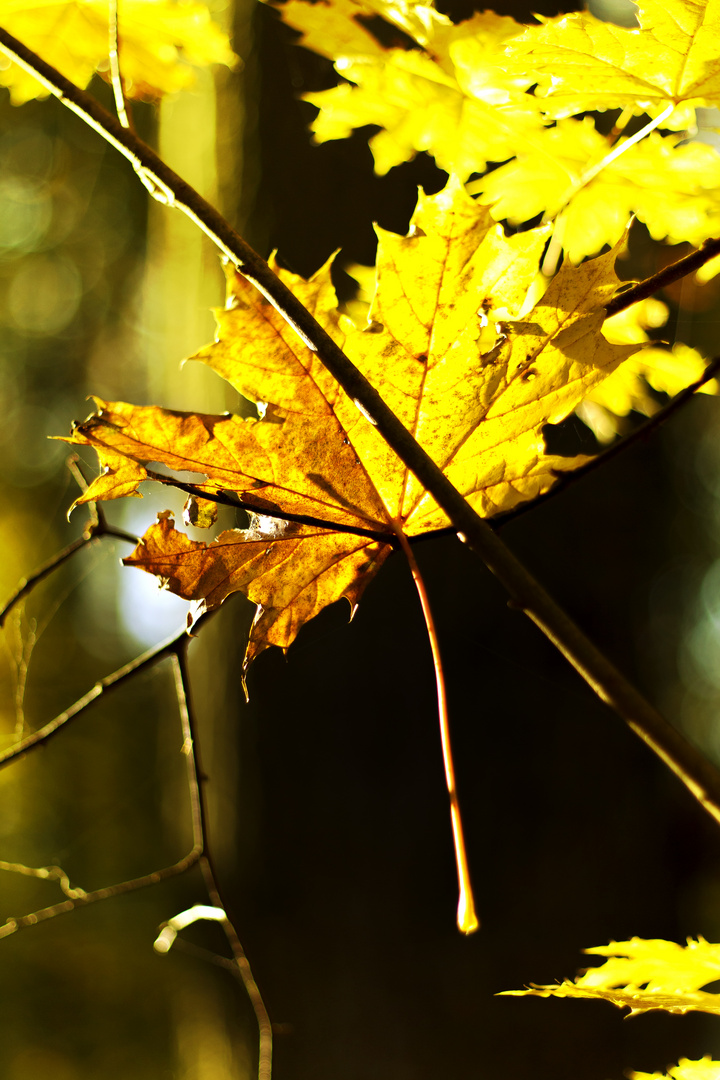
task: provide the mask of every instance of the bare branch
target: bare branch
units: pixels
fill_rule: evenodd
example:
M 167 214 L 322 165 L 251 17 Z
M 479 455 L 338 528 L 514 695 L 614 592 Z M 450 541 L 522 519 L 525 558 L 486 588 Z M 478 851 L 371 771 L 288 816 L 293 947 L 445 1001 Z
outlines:
M 90 522 L 82 535 L 44 563 L 27 578 L 22 579 L 15 591 L 0 611 L 0 629 L 4 624 L 7 616 L 18 603 L 25 598 L 44 580 L 73 556 L 77 552 L 93 544 L 103 536 L 111 536 L 137 545 L 138 539 L 123 530 L 107 524 L 103 516 L 98 515 L 94 522 Z
M 194 847 L 186 856 L 171 865 L 142 876 L 89 892 L 77 889 L 73 890 L 77 895 L 50 906 L 22 916 L 8 918 L 4 924 L 0 925 L 0 939 L 7 937 L 21 930 L 91 904 L 142 889 L 187 872 L 199 861 L 201 852 Z
M 82 536 L 68 545 L 45 562 L 27 578 L 21 580 L 13 594 L 0 611 L 0 629 L 2 628 L 9 614 L 17 604 L 30 594 L 37 586 L 77 552 L 92 544 L 101 537 L 108 536 L 135 544 L 139 543 L 138 539 L 126 531 L 108 524 L 102 507 L 95 502 L 89 503 L 89 518 Z M 79 466 L 77 455 L 71 455 L 66 463 L 69 470 L 83 492 L 88 489 L 88 484 Z
M 179 646 L 187 637 L 187 631 L 183 630 L 179 633 L 147 651 L 100 681 L 67 709 L 43 726 L 0 754 L 0 768 L 4 767 L 37 747 L 46 743 L 67 724 L 78 716 L 94 702 L 111 692 L 142 668 L 149 668 L 167 657 L 176 653 Z M 194 624 L 193 635 L 197 633 L 200 627 L 216 613 L 214 611 L 203 614 Z
M 191 791 L 193 802 L 193 817 L 201 834 L 204 851 L 200 864 L 211 905 L 227 913 L 220 892 L 207 839 L 206 827 L 207 817 L 202 783 L 204 776 L 200 762 L 196 738 L 196 725 L 191 693 L 187 656 L 188 639 L 184 638 L 174 652 L 174 667 L 176 691 L 180 707 L 186 744 L 193 756 L 195 775 L 199 780 Z M 235 927 L 226 914 L 221 923 L 232 952 L 234 962 L 255 1015 L 258 1028 L 258 1080 L 271 1080 L 272 1068 L 272 1025 L 265 1005 Z
M 671 264 L 649 278 L 632 286 L 614 297 L 607 305 L 606 312 L 608 317 L 615 315 L 636 303 L 649 297 L 684 277 L 696 271 L 720 253 L 720 238 L 708 240 L 697 250 Z

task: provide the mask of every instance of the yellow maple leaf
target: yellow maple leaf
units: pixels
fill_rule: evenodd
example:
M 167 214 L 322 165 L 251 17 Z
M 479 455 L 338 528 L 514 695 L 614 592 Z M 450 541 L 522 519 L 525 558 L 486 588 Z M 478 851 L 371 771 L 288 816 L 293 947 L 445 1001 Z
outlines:
M 227 308 L 218 312 L 218 339 L 193 357 L 209 365 L 251 401 L 263 403 L 262 417 L 208 416 L 99 401 L 99 413 L 77 427 L 69 441 L 95 447 L 104 470 L 78 502 L 119 497 L 136 490 L 150 461 L 198 474 L 198 494 L 236 493 L 259 517 L 248 530 L 230 530 L 211 545 L 190 543 L 164 520 L 153 527 L 128 562 L 159 575 L 174 591 L 212 606 L 239 589 L 263 608 L 250 638 L 249 659 L 271 643 L 287 648 L 303 622 L 333 600 L 346 595 L 353 603 L 391 549 L 398 528 L 409 537 L 448 525 L 447 517 L 276 310 L 240 276 L 230 272 Z M 518 319 L 549 231 L 545 227 L 509 237 L 455 180 L 436 196 L 422 197 L 405 238 L 379 230 L 377 285 L 368 325 L 361 329 L 339 312 L 327 265 L 309 282 L 283 272 L 283 279 L 376 387 L 387 403 L 479 513 L 490 516 L 548 490 L 559 471 L 584 461 L 545 454 L 542 426 L 560 421 L 637 346 L 609 344 L 600 334 L 605 306 L 617 287 L 614 251 L 579 268 L 563 267 L 533 311 Z M 270 527 L 266 520 L 286 517 L 291 523 Z
M 198 0 L 120 0 L 118 18 L 122 72 L 128 97 L 153 97 L 190 86 L 195 79 L 191 65 L 202 66 L 217 63 L 234 66 L 236 60 L 226 36 L 212 20 L 207 6 Z M 108 63 L 108 5 L 106 0 L 0 0 L 0 24 L 80 87 L 85 87 L 96 71 L 106 72 Z M 20 104 L 49 93 L 35 78 L 11 62 L 0 71 L 0 84 L 9 87 L 13 104 Z
M 529 138 L 515 158 L 467 187 L 484 202 L 493 205 L 493 216 L 517 226 L 541 213 L 549 220 L 559 215 L 556 231 L 569 258 L 575 263 L 617 242 L 633 214 L 646 225 L 653 239 L 698 244 L 720 232 L 720 154 L 708 144 L 693 142 L 678 145 L 680 136 L 661 136 L 654 132 L 637 145 L 632 145 L 587 182 L 582 181 L 612 150 L 609 141 L 597 131 L 592 118 L 560 120 L 555 127 L 542 129 Z M 621 150 L 624 142 L 621 138 L 614 148 Z
M 670 1066 L 665 1074 L 659 1072 L 649 1073 L 631 1070 L 626 1074 L 630 1080 L 720 1080 L 720 1061 L 713 1061 L 709 1054 L 698 1060 L 681 1058 L 677 1066 Z
M 563 118 L 581 112 L 630 107 L 656 115 L 670 106 L 685 106 L 664 123 L 678 130 L 688 126 L 688 108 L 720 105 L 720 6 L 716 0 L 637 0 L 639 29 L 622 27 L 602 21 L 586 11 L 544 20 L 508 42 L 506 51 L 508 70 L 535 71 L 546 114 Z
M 317 142 L 348 137 L 354 129 L 373 123 L 384 129 L 369 140 L 377 172 L 382 174 L 424 150 L 433 154 L 439 166 L 465 179 L 473 172 L 483 172 L 488 161 L 501 161 L 515 154 L 522 142 L 543 125 L 536 100 L 525 92 L 532 80 L 526 76 L 505 73 L 498 63 L 504 43 L 521 29 L 512 19 L 488 12 L 455 26 L 430 8 L 415 7 L 415 12 L 433 12 L 414 32 L 427 51 L 392 49 L 370 54 L 335 54 L 337 71 L 348 81 L 333 89 L 305 95 L 321 111 L 311 127 Z M 293 25 L 298 26 L 297 9 L 308 5 L 296 4 L 292 11 Z M 413 26 L 409 16 L 405 25 Z
M 340 57 L 382 55 L 386 51 L 361 20 L 372 13 L 372 9 L 366 4 L 357 3 L 353 0 L 319 0 L 315 3 L 308 3 L 303 0 L 287 0 L 285 4 L 273 5 L 288 25 L 302 33 L 298 44 L 332 60 Z
M 689 939 L 685 947 L 662 939 L 650 940 L 634 938 L 624 942 L 616 942 L 584 950 L 588 954 L 610 957 L 604 964 L 584 971 L 572 982 L 565 980 L 560 984 L 535 986 L 519 991 L 503 991 L 508 996 L 574 997 L 606 1000 L 620 1008 L 628 1007 L 632 1015 L 657 1010 L 679 1013 L 698 1011 L 720 1014 L 720 994 L 703 991 L 703 987 L 720 978 L 720 945 L 711 944 L 701 938 L 697 941 Z
M 460 40 L 474 40 L 476 46 L 487 48 L 521 32 L 523 27 L 510 17 L 484 11 L 456 25 L 446 15 L 437 11 L 431 3 L 421 4 L 403 0 L 318 0 L 312 3 L 305 0 L 288 0 L 284 3 L 273 4 L 285 23 L 301 32 L 300 44 L 332 60 L 342 57 L 384 55 L 386 51 L 366 28 L 362 20 L 372 16 L 379 17 L 387 24 L 403 31 L 423 49 L 428 50 L 443 66 L 448 62 L 450 44 Z M 525 76 L 515 77 L 512 84 L 524 87 L 531 85 Z

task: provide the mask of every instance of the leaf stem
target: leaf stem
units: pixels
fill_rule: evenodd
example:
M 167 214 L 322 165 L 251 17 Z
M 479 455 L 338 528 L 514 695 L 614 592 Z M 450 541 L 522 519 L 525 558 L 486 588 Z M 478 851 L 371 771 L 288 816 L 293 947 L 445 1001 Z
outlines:
M 597 176 L 600 172 L 661 125 L 664 120 L 668 118 L 675 108 L 675 103 L 671 103 L 655 118 L 621 144 L 617 145 L 595 165 L 590 167 L 583 173 L 573 194 L 575 194 Z
M 252 284 L 270 301 L 322 363 L 447 515 L 457 531 L 507 589 L 515 605 L 525 613 L 557 647 L 604 702 L 614 709 L 674 772 L 713 817 L 720 824 L 720 772 L 658 713 L 577 627 L 462 496 L 360 372 L 304 306 L 214 208 L 160 160 L 155 153 L 97 103 L 5 30 L 0 28 L 0 50 L 40 80 L 44 86 L 123 154 L 156 199 L 181 210 L 199 226 Z M 700 266 L 720 251 L 720 239 L 706 243 L 700 251 L 624 293 L 617 303 L 607 305 L 607 315 L 614 314 Z
M 566 220 L 563 211 L 570 201 L 604 169 L 657 128 L 673 112 L 675 105 L 671 103 L 655 118 L 621 144 L 616 145 L 596 164 L 587 168 L 583 174 L 575 181 L 565 194 L 561 210 L 557 212 L 554 231 L 542 264 L 542 273 L 547 277 L 551 277 L 555 274 L 562 251 Z M 633 114 L 626 110 L 619 119 L 619 123 L 624 122 L 619 130 L 615 128 L 611 135 L 617 130 L 617 138 Z
M 194 835 L 199 835 L 202 844 L 200 866 L 208 896 L 212 905 L 225 913 L 221 923 L 233 955 L 234 963 L 254 1012 L 258 1029 L 258 1080 L 271 1080 L 272 1068 L 272 1026 L 268 1012 L 237 932 L 227 913 L 218 884 L 208 839 L 207 826 L 208 815 L 205 803 L 204 788 L 205 775 L 200 762 L 196 731 L 196 721 L 190 688 L 190 679 L 187 654 L 190 638 L 186 635 L 178 639 L 172 654 L 176 694 L 180 711 L 184 740 L 183 750 L 188 756 L 188 767 L 194 779 L 190 786 Z
M 408 562 L 421 604 L 433 659 L 437 691 L 439 724 L 446 785 L 448 791 L 458 884 L 457 927 L 463 934 L 470 935 L 479 928 L 480 923 L 475 910 L 473 893 L 468 866 L 462 821 L 457 792 L 444 675 L 437 632 L 424 580 L 411 546 L 400 525 L 396 523 L 396 535 Z
M 109 0 L 109 14 L 108 18 L 109 46 L 108 54 L 110 78 L 119 122 L 125 129 L 133 129 L 126 103 L 123 80 L 120 68 L 119 54 L 120 50 L 120 43 L 118 25 L 118 10 L 119 0 Z

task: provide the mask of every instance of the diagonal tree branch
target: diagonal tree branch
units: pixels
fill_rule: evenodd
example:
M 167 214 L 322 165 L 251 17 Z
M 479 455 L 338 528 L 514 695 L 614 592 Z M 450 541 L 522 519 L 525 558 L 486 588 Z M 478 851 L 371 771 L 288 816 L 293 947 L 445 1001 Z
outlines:
M 615 315 L 640 301 L 648 298 L 657 292 L 699 269 L 713 258 L 720 254 L 720 238 L 706 240 L 701 247 L 666 267 L 649 278 L 631 286 L 611 299 L 606 308 L 607 317 Z
M 128 159 L 152 195 L 161 201 L 179 209 L 198 225 L 248 280 L 275 306 L 311 351 L 315 353 L 360 410 L 443 509 L 458 532 L 509 592 L 515 606 L 523 611 L 557 647 L 603 701 L 616 711 L 673 771 L 713 817 L 720 824 L 720 772 L 661 716 L 565 613 L 461 495 L 385 403 L 380 395 L 284 284 L 210 204 L 159 159 L 155 153 L 87 95 L 6 31 L 0 29 L 0 50 L 30 73 Z M 705 262 L 720 250 L 720 240 L 708 243 L 698 255 Z M 630 300 L 631 289 L 623 296 L 623 306 L 628 306 L 644 296 L 638 287 Z M 661 273 L 642 286 L 657 290 L 666 282 Z M 698 268 L 694 262 L 676 276 Z

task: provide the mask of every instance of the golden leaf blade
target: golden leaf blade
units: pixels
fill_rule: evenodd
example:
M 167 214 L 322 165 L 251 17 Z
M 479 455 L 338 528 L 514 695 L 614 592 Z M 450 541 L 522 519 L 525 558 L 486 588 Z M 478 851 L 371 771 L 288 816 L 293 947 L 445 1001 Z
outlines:
M 632 213 L 647 226 L 654 239 L 668 239 L 673 243 L 686 240 L 697 245 L 720 231 L 720 155 L 713 147 L 696 141 L 679 145 L 681 136 L 661 136 L 655 132 L 623 153 L 586 184 L 581 185 L 583 176 L 610 151 L 610 144 L 595 128 L 591 118 L 560 120 L 556 127 L 542 130 L 522 148 L 515 159 L 468 186 L 485 203 L 493 205 L 493 217 L 519 224 L 543 212 L 549 219 L 563 213 L 556 232 L 572 262 L 577 263 L 589 255 L 594 255 L 606 244 L 615 245 L 627 226 Z
M 360 328 L 339 313 L 328 265 L 309 282 L 281 270 L 280 275 L 383 396 L 386 403 L 480 513 L 491 516 L 548 490 L 560 472 L 584 461 L 545 454 L 542 426 L 561 421 L 638 346 L 606 342 L 601 333 L 605 306 L 619 284 L 613 266 L 619 248 L 578 268 L 566 264 L 530 312 L 529 294 L 548 235 L 547 226 L 506 238 L 487 208 L 474 203 L 456 178 L 439 194 L 420 198 L 407 237 L 379 231 L 377 284 L 367 326 Z M 100 412 L 76 428 L 69 441 L 95 446 L 105 470 L 80 501 L 117 497 L 136 490 L 150 462 L 197 475 L 196 494 L 236 493 L 250 509 L 276 517 L 299 515 L 317 526 L 317 547 L 332 561 L 334 548 L 321 539 L 326 529 L 370 530 L 374 536 L 337 540 L 344 552 L 354 552 L 401 529 L 410 536 L 447 526 L 447 517 L 276 310 L 242 278 L 229 269 L 227 307 L 218 313 L 218 340 L 195 355 L 259 405 L 260 419 L 201 415 L 98 401 Z M 303 578 L 303 561 L 320 574 L 312 542 L 303 542 L 276 575 L 287 574 L 290 593 Z M 293 603 L 292 634 L 314 605 Z M 242 546 L 222 541 L 224 566 Z M 263 567 L 241 555 L 241 564 L 261 573 Z M 355 555 L 345 555 L 342 564 L 349 568 Z M 353 587 L 343 578 L 345 596 Z
M 336 64 L 341 75 L 355 85 L 343 84 L 335 88 L 305 95 L 306 99 L 321 110 L 311 127 L 317 142 L 348 137 L 357 128 L 370 124 L 378 124 L 383 130 L 369 140 L 377 173 L 383 175 L 395 166 L 412 159 L 420 151 L 430 151 L 440 167 L 465 179 L 473 172 L 483 172 L 488 161 L 501 161 L 515 154 L 519 145 L 543 126 L 536 99 L 519 90 L 496 67 L 496 86 L 483 85 L 475 95 L 462 86 L 455 73 L 450 74 L 435 59 L 421 52 L 396 49 L 386 52 L 381 58 L 355 57 Z
M 289 0 L 275 8 L 289 26 L 301 32 L 299 44 L 331 60 L 341 57 L 363 55 L 383 55 L 385 51 L 374 36 L 358 20 L 358 16 L 368 16 L 373 10 L 366 4 L 357 3 L 353 0 L 320 0 L 316 3 L 308 3 L 303 0 Z
M 507 42 L 508 68 L 527 72 L 528 66 L 537 74 L 544 112 L 558 118 L 581 112 L 633 106 L 655 114 L 668 105 L 716 106 L 720 101 L 720 4 L 714 0 L 638 0 L 640 31 L 604 22 L 584 11 L 548 20 Z M 675 123 L 677 129 L 688 126 L 686 114 Z M 673 126 L 672 118 L 665 126 Z
M 700 1011 L 720 1015 L 720 995 L 710 994 L 701 992 L 678 994 L 659 992 L 652 993 L 640 988 L 630 986 L 625 989 L 607 989 L 596 987 L 582 987 L 566 981 L 553 986 L 534 986 L 521 991 L 505 991 L 501 993 L 506 996 L 527 996 L 594 999 L 603 1000 L 620 1008 L 628 1008 L 631 1015 L 660 1010 L 676 1014 L 684 1014 L 690 1011 Z
M 686 947 L 660 939 L 648 940 L 634 938 L 629 941 L 615 942 L 585 950 L 588 954 L 606 956 L 608 960 L 598 967 L 587 969 L 572 982 L 565 980 L 560 984 L 536 986 L 520 991 L 506 991 L 502 994 L 513 996 L 568 997 L 594 998 L 608 1001 L 620 1008 L 627 1007 L 634 1014 L 657 1010 L 681 1014 L 692 1010 L 720 1014 L 720 994 L 704 992 L 702 987 L 717 980 L 720 975 L 720 947 L 703 940 L 688 939 Z
M 208 493 L 230 490 L 246 497 L 260 510 L 282 505 L 284 512 L 313 516 L 336 523 L 383 530 L 383 510 L 354 453 L 331 417 L 333 432 L 294 413 L 286 419 L 260 421 L 238 417 L 176 412 L 153 406 L 140 407 L 121 402 L 110 403 L 95 399 L 101 411 L 75 427 L 69 443 L 92 446 L 98 452 L 104 471 L 74 505 L 96 500 L 124 497 L 148 477 L 143 463 L 157 462 L 175 471 L 198 473 L 197 488 Z M 124 469 L 118 463 L 124 458 L 130 464 Z M 289 441 L 294 452 L 286 451 Z
M 272 644 L 287 650 L 303 624 L 332 602 L 345 597 L 353 610 L 365 588 L 392 549 L 390 545 L 343 533 L 336 533 L 307 526 L 256 518 L 250 529 L 223 531 L 212 544 L 193 541 L 175 528 L 171 516 L 166 511 L 146 533 L 135 550 L 123 562 L 159 577 L 164 587 L 187 600 L 201 601 L 204 610 L 215 608 L 234 592 L 240 592 L 258 606 L 244 661 L 244 670 L 259 653 Z

